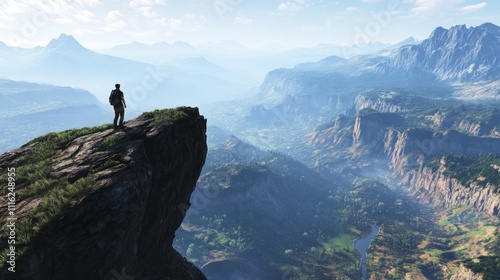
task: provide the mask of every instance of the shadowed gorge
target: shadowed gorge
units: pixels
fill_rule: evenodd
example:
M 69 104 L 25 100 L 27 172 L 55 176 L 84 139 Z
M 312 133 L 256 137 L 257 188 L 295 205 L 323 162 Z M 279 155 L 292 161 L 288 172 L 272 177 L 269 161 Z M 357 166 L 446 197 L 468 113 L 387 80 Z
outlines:
M 15 214 L 18 218 L 16 222 L 16 273 L 7 271 L 6 254 L 8 248 L 6 231 L 1 233 L 0 246 L 2 253 L 1 279 L 112 279 L 118 275 L 143 279 L 206 279 L 202 273 L 172 248 L 174 233 L 180 225 L 190 204 L 189 199 L 204 164 L 207 151 L 206 140 L 206 119 L 198 114 L 198 108 L 180 107 L 175 109 L 159 110 L 144 114 L 128 122 L 124 130 L 114 130 L 107 126 L 53 133 L 38 138 L 15 150 L 0 156 L 0 167 L 4 170 L 15 167 L 17 196 Z M 2 192 L 1 222 L 5 224 L 8 216 L 6 194 Z M 0 180 L 6 185 L 8 175 L 4 172 Z

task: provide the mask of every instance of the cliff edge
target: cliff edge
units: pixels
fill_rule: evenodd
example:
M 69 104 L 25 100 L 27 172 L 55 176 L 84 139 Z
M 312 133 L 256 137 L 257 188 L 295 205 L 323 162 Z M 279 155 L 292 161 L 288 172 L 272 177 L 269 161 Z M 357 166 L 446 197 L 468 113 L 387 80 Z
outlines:
M 105 126 L 54 133 L 35 139 L 22 147 L 0 156 L 0 181 L 4 187 L 11 181 L 13 188 L 1 188 L 0 223 L 4 229 L 0 234 L 0 279 L 206 279 L 202 273 L 172 248 L 175 231 L 180 225 L 190 204 L 189 200 L 204 164 L 207 151 L 206 138 L 206 119 L 199 115 L 198 108 L 180 107 L 175 109 L 159 110 L 144 114 L 128 122 L 124 130 L 115 130 Z

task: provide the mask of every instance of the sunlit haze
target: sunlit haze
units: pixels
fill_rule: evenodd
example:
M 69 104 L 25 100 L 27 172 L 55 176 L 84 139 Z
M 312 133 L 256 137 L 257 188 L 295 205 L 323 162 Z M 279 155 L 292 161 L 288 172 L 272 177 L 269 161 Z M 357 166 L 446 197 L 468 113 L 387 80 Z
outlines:
M 322 43 L 344 45 L 372 42 L 396 43 L 412 36 L 420 40 L 426 39 L 435 27 L 440 26 L 447 28 L 459 24 L 470 26 L 476 26 L 486 22 L 500 24 L 500 1 L 442 0 L 369 0 L 347 1 L 303 0 L 278 1 L 212 0 L 205 1 L 189 0 L 141 0 L 119 1 L 84 0 L 71 1 L 67 0 L 49 1 L 8 0 L 0 2 L 0 40 L 8 45 L 22 47 L 44 46 L 52 39 L 63 33 L 72 35 L 86 47 L 94 49 L 106 48 L 135 41 L 144 43 L 184 41 L 194 45 L 207 44 L 228 41 L 236 41 L 243 45 L 250 47 L 282 48 L 311 47 Z

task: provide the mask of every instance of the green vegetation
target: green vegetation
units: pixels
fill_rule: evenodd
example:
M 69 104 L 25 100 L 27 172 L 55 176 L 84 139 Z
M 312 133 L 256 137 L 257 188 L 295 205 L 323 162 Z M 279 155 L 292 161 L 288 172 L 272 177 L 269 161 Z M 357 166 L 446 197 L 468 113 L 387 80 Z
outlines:
M 500 256 L 481 256 L 476 259 L 469 259 L 464 261 L 464 265 L 476 273 L 481 273 L 484 280 L 494 280 L 499 278 L 500 272 Z
M 490 155 L 474 157 L 459 155 L 447 155 L 440 158 L 435 158 L 427 162 L 426 166 L 430 168 L 434 171 L 439 171 L 449 177 L 457 179 L 464 187 L 470 187 L 472 184 L 485 187 L 488 183 L 498 191 L 500 191 L 500 156 L 490 154 Z
M 468 259 L 463 262 L 465 266 L 472 270 L 473 272 L 482 274 L 484 280 L 492 280 L 497 279 L 500 274 L 500 227 L 496 227 L 496 228 L 493 234 L 496 238 L 495 243 L 489 244 L 488 249 L 494 254 L 487 256 L 485 255 L 475 258 Z
M 103 140 L 102 145 L 102 147 L 105 149 L 110 149 L 125 142 L 123 135 L 111 134 L 113 135 L 109 135 Z
M 38 143 L 47 145 L 54 144 L 58 149 L 60 145 L 68 143 L 73 140 L 79 137 L 112 128 L 112 124 L 103 125 L 94 127 L 87 127 L 79 129 L 73 129 L 61 132 L 55 133 L 50 133 L 40 137 L 34 139 L 26 144 Z
M 279 153 L 244 150 L 236 143 L 233 150 L 214 150 L 207 160 L 198 188 L 193 195 L 193 206 L 203 196 L 207 201 L 207 207 L 191 209 L 182 227 L 176 234 L 175 248 L 179 251 L 189 253 L 189 259 L 200 266 L 209 261 L 261 256 L 264 262 L 272 265 L 273 272 L 280 276 L 284 273 L 293 272 L 293 279 L 332 279 L 332 274 L 337 279 L 355 279 L 359 274 L 359 266 L 357 262 L 357 253 L 351 242 L 357 236 L 343 226 L 339 218 L 337 205 L 329 199 L 324 180 L 299 163 Z M 245 152 L 255 151 L 250 161 L 244 162 L 241 152 Z M 323 273 L 329 276 L 317 277 Z M 305 271 L 306 265 L 312 269 Z
M 147 117 L 153 118 L 153 120 L 151 124 L 150 123 L 151 126 L 158 125 L 170 122 L 172 122 L 185 118 L 188 116 L 187 110 L 190 108 L 183 106 L 175 108 L 159 110 L 155 110 L 151 112 L 143 113 Z
M 57 150 L 62 148 L 75 139 L 82 136 L 107 129 L 112 125 L 104 125 L 96 127 L 70 130 L 58 133 L 51 133 L 33 140 L 27 144 L 36 144 L 29 153 L 22 157 L 16 165 L 17 204 L 24 203 L 32 203 L 36 206 L 23 213 L 22 217 L 17 220 L 17 231 L 16 249 L 19 257 L 26 253 L 29 248 L 31 241 L 35 240 L 37 236 L 45 226 L 62 214 L 63 210 L 73 201 L 93 191 L 96 187 L 92 175 L 92 171 L 89 175 L 79 178 L 72 183 L 65 178 L 53 178 L 50 173 L 52 160 Z M 6 263 L 6 248 L 0 252 L 0 267 L 4 267 Z M 108 161 L 98 168 L 117 164 L 117 161 Z M 3 175 L 1 179 L 2 184 L 6 180 Z M 2 232 L 0 236 L 4 236 L 8 232 Z
M 111 159 L 109 160 L 108 160 L 102 164 L 97 166 L 94 168 L 90 170 L 90 173 L 94 174 L 99 172 L 110 168 L 117 165 L 121 164 L 121 162 L 116 160 Z

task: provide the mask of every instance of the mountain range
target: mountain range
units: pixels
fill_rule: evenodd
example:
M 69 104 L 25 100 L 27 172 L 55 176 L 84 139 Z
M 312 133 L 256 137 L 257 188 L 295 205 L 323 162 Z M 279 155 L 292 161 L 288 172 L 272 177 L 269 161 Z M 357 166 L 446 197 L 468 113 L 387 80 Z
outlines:
M 0 130 L 2 134 L 0 141 L 0 151 L 4 152 L 17 147 L 33 138 L 49 132 L 58 131 L 73 128 L 103 124 L 112 121 L 112 111 L 110 107 L 106 107 L 93 95 L 88 91 L 66 87 L 15 81 L 0 79 Z
M 161 42 L 149 45 L 134 42 L 130 44 L 117 46 L 108 50 L 100 50 L 100 53 L 85 48 L 70 35 L 62 34 L 57 38 L 52 40 L 45 46 L 40 46 L 29 49 L 10 47 L 2 43 L 0 50 L 0 76 L 7 79 L 76 87 L 88 90 L 98 98 L 102 103 L 106 103 L 110 89 L 117 81 L 127 91 L 134 102 L 128 102 L 132 107 L 141 110 L 153 109 L 159 104 L 170 106 L 185 104 L 194 104 L 193 100 L 203 103 L 238 98 L 257 84 L 264 74 L 273 69 L 321 58 L 333 53 L 348 56 L 397 47 L 382 43 L 353 46 L 320 45 L 314 48 L 285 51 L 278 53 L 251 50 L 240 45 L 228 44 L 194 47 L 184 42 L 176 42 L 172 44 Z M 418 42 L 411 38 L 400 44 L 414 44 Z
M 416 45 L 401 48 L 390 65 L 402 70 L 420 69 L 426 72 L 431 73 L 443 80 L 460 83 L 472 83 L 494 81 L 500 77 L 500 63 L 498 55 L 500 52 L 500 27 L 490 23 L 486 23 L 479 26 L 468 28 L 464 25 L 455 26 L 447 30 L 443 28 L 438 28 L 433 31 L 429 38 Z
M 498 79 L 499 75 L 498 60 L 499 49 L 498 44 L 500 28 L 492 24 L 484 24 L 477 27 L 456 26 L 449 29 L 437 28 L 430 37 L 419 44 L 403 46 L 390 52 L 382 52 L 345 59 L 337 56 L 331 56 L 315 62 L 298 64 L 293 68 L 273 70 L 267 75 L 259 90 L 259 96 L 263 103 L 271 105 L 286 102 L 300 103 L 302 99 L 319 99 L 332 100 L 345 99 L 345 103 L 353 104 L 356 93 L 378 88 L 411 88 L 431 95 L 436 93 L 442 97 L 451 96 L 461 99 L 499 99 L 498 90 Z M 481 88 L 476 94 L 470 96 L 469 91 Z M 324 106 L 325 100 L 319 102 L 317 106 Z
M 500 254 L 499 223 L 500 204 L 499 189 L 500 143 L 498 77 L 498 25 L 484 24 L 476 27 L 455 26 L 449 29 L 437 28 L 430 37 L 419 44 L 348 58 L 330 56 L 315 62 L 299 63 L 295 67 L 272 70 L 254 95 L 241 103 L 226 104 L 225 117 L 211 118 L 213 124 L 260 149 L 270 149 L 297 159 L 327 179 L 340 184 L 339 189 L 355 196 L 376 190 L 381 193 L 368 197 L 388 197 L 403 193 L 405 197 L 420 204 L 416 208 L 404 207 L 401 221 L 395 224 L 396 216 L 383 223 L 381 236 L 375 239 L 368 266 L 372 279 L 460 279 L 467 276 L 471 279 L 495 279 L 499 269 L 495 262 Z M 356 204 L 348 198 L 342 198 L 351 202 L 341 208 L 349 214 L 346 220 L 356 224 L 356 213 L 364 212 L 372 220 L 359 228 L 366 232 L 371 223 L 381 223 L 376 213 L 401 213 L 396 210 L 381 210 L 388 205 L 395 206 L 407 202 L 384 201 L 372 210 L 367 201 L 352 211 L 345 210 Z M 201 220 L 190 233 L 204 231 L 198 228 L 214 228 Z M 202 240 L 190 239 L 195 248 L 208 246 Z M 293 279 L 301 279 L 306 270 L 297 268 Z M 294 257 L 309 265 L 308 258 L 294 252 Z M 220 128 L 211 139 L 222 141 L 220 135 L 224 131 Z M 328 273 L 315 267 L 317 279 Z M 224 269 L 231 271 L 240 266 L 227 264 Z M 478 245 L 477 240 L 490 240 L 489 245 Z M 206 255 L 202 249 L 194 255 L 195 261 L 201 261 L 195 256 Z M 222 185 L 232 186 L 216 175 Z M 219 151 L 213 151 L 213 156 L 220 158 Z M 219 204 L 217 196 L 210 203 Z M 328 267 L 326 263 L 319 262 L 321 267 Z M 210 152 L 207 162 L 212 162 Z M 242 151 L 254 151 L 243 147 Z
M 245 74 L 232 72 L 215 65 L 205 59 L 197 60 L 189 59 L 184 63 L 178 60 L 171 65 L 167 64 L 158 64 L 158 60 L 153 64 L 97 53 L 82 46 L 73 36 L 63 34 L 57 38 L 51 41 L 44 47 L 25 49 L 6 47 L 0 50 L 0 61 L 3 65 L 0 69 L 0 76 L 12 80 L 25 80 L 38 83 L 47 83 L 62 86 L 70 86 L 86 89 L 96 96 L 102 103 L 106 103 L 110 90 L 114 88 L 114 84 L 119 83 L 129 99 L 128 103 L 132 109 L 141 110 L 152 109 L 167 106 L 173 106 L 183 104 L 193 104 L 197 102 L 208 102 L 237 95 L 249 87 Z

